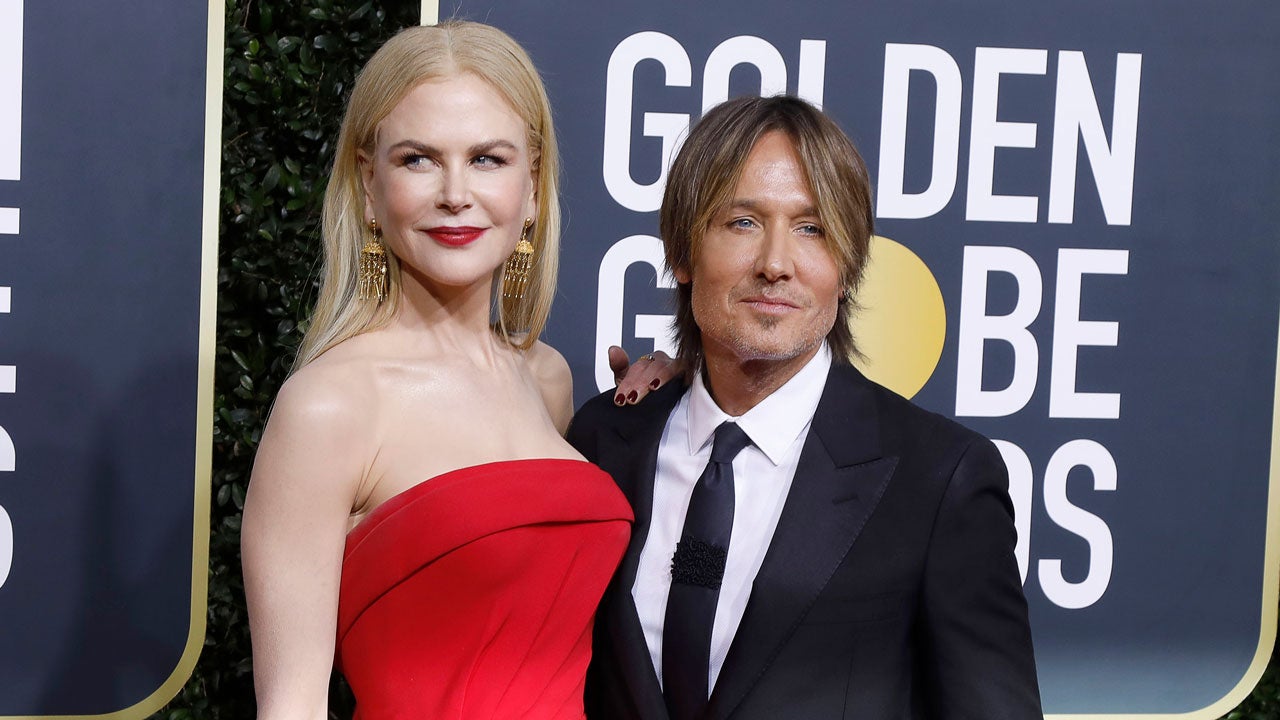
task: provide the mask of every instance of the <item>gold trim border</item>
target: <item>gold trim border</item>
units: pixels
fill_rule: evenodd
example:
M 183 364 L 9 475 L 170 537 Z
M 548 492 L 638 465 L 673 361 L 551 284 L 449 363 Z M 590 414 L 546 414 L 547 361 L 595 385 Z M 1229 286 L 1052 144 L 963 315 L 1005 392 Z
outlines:
M 216 282 L 223 80 L 224 20 L 221 1 L 210 0 L 207 43 L 204 201 L 203 206 L 196 441 L 192 579 L 190 631 L 184 651 L 169 678 L 148 697 L 130 707 L 111 713 L 87 716 L 3 716 L 8 720 L 77 720 L 84 717 L 105 720 L 136 720 L 156 712 L 177 695 L 194 669 L 206 633 L 213 408 L 213 384 L 216 308 Z M 1278 341 L 1273 400 L 1270 476 L 1267 506 L 1260 636 L 1253 660 L 1236 686 L 1216 702 L 1194 712 L 1166 714 L 1048 714 L 1045 720 L 1210 720 L 1222 717 L 1238 706 L 1255 688 L 1267 666 L 1276 640 L 1280 571 L 1275 553 L 1280 541 L 1280 496 L 1276 495 L 1280 477 L 1280 345 Z M 421 0 L 421 26 L 439 23 L 439 0 Z
M 1280 497 L 1278 490 L 1280 478 L 1280 335 L 1278 333 L 1276 367 L 1273 394 L 1273 417 L 1271 439 L 1270 477 L 1268 491 L 1262 593 L 1260 636 L 1253 660 L 1237 684 L 1220 699 L 1201 709 L 1183 713 L 1161 714 L 1046 714 L 1046 720 L 1215 720 L 1228 714 L 1246 699 L 1258 683 L 1267 667 L 1276 641 L 1278 607 L 1277 603 L 1280 598 L 1280 566 L 1277 562 L 1277 549 L 1280 545 Z
M 209 0 L 206 63 L 204 178 L 202 209 L 202 234 L 197 391 L 196 405 L 191 595 L 189 632 L 183 652 L 169 677 L 146 698 L 121 710 L 95 715 L 2 716 L 3 720 L 140 720 L 159 710 L 176 696 L 190 677 L 203 647 L 206 630 L 210 533 L 210 510 L 214 380 L 218 222 L 220 174 L 225 32 L 224 0 Z

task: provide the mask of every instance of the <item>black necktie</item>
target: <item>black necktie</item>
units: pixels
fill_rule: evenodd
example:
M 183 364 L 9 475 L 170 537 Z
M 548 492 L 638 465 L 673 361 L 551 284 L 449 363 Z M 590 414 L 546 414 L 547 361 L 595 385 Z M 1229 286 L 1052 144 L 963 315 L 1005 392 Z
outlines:
M 711 637 L 719 591 L 723 577 L 732 528 L 735 498 L 732 459 L 752 442 L 736 423 L 725 421 L 715 431 L 711 458 L 696 484 L 689 503 L 682 534 L 672 560 L 672 582 L 664 620 L 662 660 L 664 695 L 671 720 L 691 720 L 700 714 L 709 697 L 708 670 Z

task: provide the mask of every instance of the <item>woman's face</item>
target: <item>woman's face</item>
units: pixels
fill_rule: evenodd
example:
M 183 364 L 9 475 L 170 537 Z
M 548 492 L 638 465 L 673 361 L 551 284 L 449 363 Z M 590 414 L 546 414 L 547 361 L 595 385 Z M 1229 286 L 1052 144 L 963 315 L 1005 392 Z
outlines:
M 536 216 L 536 196 L 524 122 L 496 90 L 475 75 L 469 73 L 422 83 L 408 93 L 379 124 L 373 154 L 360 152 L 359 159 L 365 190 L 365 221 L 377 220 L 389 249 L 400 259 L 402 272 L 434 292 L 490 281 L 493 272 L 513 251 L 526 219 Z

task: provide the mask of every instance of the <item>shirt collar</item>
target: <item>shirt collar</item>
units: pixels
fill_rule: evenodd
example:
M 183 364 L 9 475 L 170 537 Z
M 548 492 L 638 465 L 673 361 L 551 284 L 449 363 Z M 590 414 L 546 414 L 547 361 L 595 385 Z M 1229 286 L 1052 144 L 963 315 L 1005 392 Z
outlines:
M 689 452 L 695 454 L 710 443 L 715 429 L 726 420 L 735 421 L 774 465 L 778 465 L 784 458 L 786 452 L 810 423 L 825 386 L 832 360 L 827 344 L 823 342 L 814 357 L 782 386 L 740 417 L 732 417 L 723 412 L 711 397 L 700 372 L 696 374 L 689 393 L 688 416 Z

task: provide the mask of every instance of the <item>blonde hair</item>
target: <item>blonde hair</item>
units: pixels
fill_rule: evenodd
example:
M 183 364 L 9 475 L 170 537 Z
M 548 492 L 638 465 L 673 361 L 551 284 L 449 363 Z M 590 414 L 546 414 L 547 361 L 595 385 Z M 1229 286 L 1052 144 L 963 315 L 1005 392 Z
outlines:
M 388 296 L 383 302 L 357 298 L 359 252 L 366 238 L 363 183 L 357 153 L 373 153 L 378 125 L 412 89 L 427 81 L 470 73 L 489 83 L 527 125 L 527 142 L 537 198 L 536 216 L 528 238 L 534 247 L 535 257 L 523 299 L 501 298 L 503 268 L 496 269 L 494 286 L 498 291 L 496 332 L 513 346 L 526 349 L 536 341 L 546 323 L 555 290 L 559 257 L 560 211 L 558 197 L 559 160 L 548 98 L 540 78 L 528 55 L 512 38 L 494 27 L 474 22 L 452 21 L 433 26 L 405 28 L 375 52 L 356 80 L 341 127 L 323 209 L 323 265 L 320 294 L 294 364 L 295 371 L 346 339 L 386 325 L 399 307 L 401 281 L 398 259 L 388 250 Z

